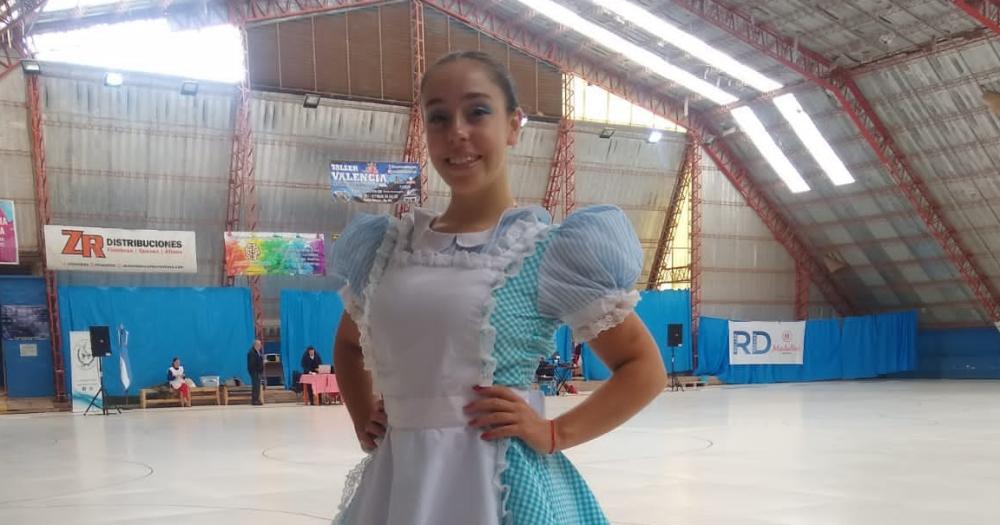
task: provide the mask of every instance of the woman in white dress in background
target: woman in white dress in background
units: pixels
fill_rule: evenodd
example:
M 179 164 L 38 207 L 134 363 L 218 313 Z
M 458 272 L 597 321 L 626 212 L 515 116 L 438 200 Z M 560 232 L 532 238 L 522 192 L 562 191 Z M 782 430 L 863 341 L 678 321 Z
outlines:
M 191 397 L 190 388 L 195 386 L 194 382 L 190 379 L 186 378 L 183 367 L 179 358 L 175 356 L 167 372 L 167 382 L 171 389 L 178 391 L 180 398 L 182 407 L 191 407 Z

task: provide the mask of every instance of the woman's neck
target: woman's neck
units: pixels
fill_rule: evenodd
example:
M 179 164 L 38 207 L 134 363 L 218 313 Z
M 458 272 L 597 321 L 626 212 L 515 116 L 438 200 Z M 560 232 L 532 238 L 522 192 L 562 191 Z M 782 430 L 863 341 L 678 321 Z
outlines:
M 505 182 L 500 189 L 488 189 L 478 194 L 468 194 L 452 195 L 447 209 L 434 221 L 434 230 L 445 233 L 457 233 L 483 231 L 493 227 L 507 209 L 515 206 L 515 202 L 508 186 Z

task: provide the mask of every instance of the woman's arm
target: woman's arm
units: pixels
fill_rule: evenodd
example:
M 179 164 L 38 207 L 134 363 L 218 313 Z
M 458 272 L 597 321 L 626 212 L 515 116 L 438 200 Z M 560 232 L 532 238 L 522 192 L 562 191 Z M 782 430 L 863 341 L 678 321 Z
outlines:
M 342 397 L 351 417 L 359 440 L 363 449 L 372 451 L 376 446 L 375 439 L 384 435 L 386 422 L 384 413 L 375 398 L 370 374 L 364 369 L 363 356 L 360 344 L 360 334 L 357 325 L 345 312 L 341 319 L 335 341 L 333 362 L 336 370 L 337 381 Z
M 631 314 L 623 323 L 612 329 L 605 331 L 589 342 L 590 347 L 612 372 L 611 378 L 576 407 L 556 419 L 556 444 L 558 449 L 565 449 L 587 442 L 612 430 L 630 419 L 662 392 L 667 383 L 667 374 L 657 346 L 644 324 L 635 314 Z
M 634 416 L 665 388 L 667 377 L 657 346 L 643 323 L 634 313 L 618 326 L 602 333 L 589 342 L 592 349 L 612 371 L 612 377 L 577 406 L 556 419 L 554 423 L 555 439 L 553 444 L 553 424 L 536 413 L 516 394 L 504 387 L 496 387 L 476 389 L 485 398 L 468 405 L 467 412 L 478 415 L 470 422 L 470 426 L 490 428 L 483 436 L 484 440 L 518 436 L 539 453 L 569 448 L 587 442 L 612 430 Z

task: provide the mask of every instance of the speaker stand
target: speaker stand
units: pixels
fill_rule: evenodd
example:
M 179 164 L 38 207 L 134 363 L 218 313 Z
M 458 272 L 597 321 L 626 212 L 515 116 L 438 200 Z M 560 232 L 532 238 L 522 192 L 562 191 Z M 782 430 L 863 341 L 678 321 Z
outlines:
M 98 369 L 100 386 L 99 391 L 95 393 L 83 415 L 85 416 L 89 414 L 90 410 L 94 408 L 100 395 L 102 400 L 101 411 L 102 415 L 107 416 L 110 411 L 108 407 L 109 402 L 105 397 L 106 395 L 104 386 L 103 365 L 104 356 L 96 358 L 98 359 Z M 117 406 L 113 408 L 121 415 L 121 408 Z
M 670 391 L 684 391 L 684 387 L 679 380 L 676 373 L 675 356 L 676 347 L 671 347 L 670 370 L 669 376 L 670 380 Z

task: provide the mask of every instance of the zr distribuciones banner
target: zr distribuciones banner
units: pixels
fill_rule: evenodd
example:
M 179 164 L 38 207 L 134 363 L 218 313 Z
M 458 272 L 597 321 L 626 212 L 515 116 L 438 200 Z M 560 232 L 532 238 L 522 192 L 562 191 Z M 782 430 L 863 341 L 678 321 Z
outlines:
M 312 275 L 321 276 L 326 275 L 325 244 L 323 234 L 274 233 L 261 232 L 226 232 L 225 237 L 225 264 L 227 276 Z
M 197 273 L 195 232 L 189 231 L 133 230 L 74 226 L 46 225 L 44 229 L 45 244 L 48 268 L 52 270 L 146 273 Z
M 729 321 L 729 338 L 730 346 L 729 359 L 730 365 L 771 365 L 775 364 L 802 365 L 804 361 L 804 339 L 806 322 L 747 322 Z
M 383 162 L 363 162 L 335 161 L 330 164 L 331 191 L 335 199 L 374 203 L 418 202 L 420 197 L 420 165 L 415 163 Z

